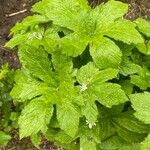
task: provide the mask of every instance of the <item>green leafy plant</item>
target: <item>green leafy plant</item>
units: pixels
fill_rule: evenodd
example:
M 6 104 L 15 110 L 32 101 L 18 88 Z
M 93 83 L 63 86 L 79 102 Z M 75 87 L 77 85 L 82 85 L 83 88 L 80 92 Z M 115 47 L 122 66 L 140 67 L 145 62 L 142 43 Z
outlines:
M 26 137 L 30 136 L 33 142 L 37 146 L 40 141 L 41 133 L 48 139 L 54 141 L 59 145 L 70 150 L 76 149 L 85 150 L 125 150 L 129 149 L 136 150 L 148 150 L 150 146 L 149 141 L 150 125 L 150 108 L 149 110 L 150 96 L 149 90 L 150 82 L 150 64 L 149 60 L 150 46 L 149 42 L 150 34 L 150 23 L 140 18 L 132 22 L 123 18 L 124 14 L 129 10 L 126 4 L 112 0 L 93 9 L 88 4 L 87 0 L 42 0 L 33 6 L 32 10 L 35 14 L 24 19 L 22 23 L 18 23 L 12 28 L 11 33 L 14 37 L 5 45 L 12 48 L 18 45 L 19 51 L 19 56 L 22 66 L 15 76 L 15 84 L 10 94 L 14 98 L 15 102 L 23 103 L 24 107 L 18 121 L 20 132 L 20 138 Z
M 0 70 L 0 146 L 5 146 L 11 138 L 10 134 L 9 136 L 9 131 L 12 129 L 13 125 L 12 121 L 12 117 L 11 116 L 16 112 L 12 112 L 12 99 L 9 94 L 12 88 L 14 72 L 10 70 L 7 64 L 5 65 L 3 65 Z

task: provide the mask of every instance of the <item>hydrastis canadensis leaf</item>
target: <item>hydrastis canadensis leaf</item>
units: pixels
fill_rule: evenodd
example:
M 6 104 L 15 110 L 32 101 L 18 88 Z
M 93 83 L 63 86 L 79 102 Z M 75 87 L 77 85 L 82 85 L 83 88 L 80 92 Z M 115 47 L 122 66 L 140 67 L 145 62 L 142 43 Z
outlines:
M 141 18 L 139 18 L 135 20 L 135 22 L 139 31 L 146 35 L 148 37 L 150 37 L 150 22 L 145 20 Z
M 116 77 L 117 77 L 118 71 L 117 69 L 107 68 L 109 69 L 100 70 L 96 67 L 94 63 L 91 62 L 86 65 L 80 68 L 77 73 L 77 81 L 78 79 L 79 83 L 89 85 L 87 84 L 98 83 L 102 83 L 112 79 Z
M 40 85 L 40 82 L 29 76 L 29 72 L 27 70 L 23 70 L 23 69 L 21 70 L 16 72 L 15 80 L 16 84 L 15 83 L 14 87 L 11 92 L 11 95 L 16 101 L 23 102 L 27 100 L 29 100 L 39 95 L 41 95 L 40 91 L 37 90 Z
M 65 131 L 69 136 L 74 137 L 78 129 L 79 123 L 79 119 L 80 115 L 79 108 L 76 108 L 76 106 L 72 104 L 66 103 L 65 105 L 61 106 L 57 106 L 57 116 L 61 129 Z
M 47 99 L 46 101 L 43 97 L 38 97 L 40 98 L 36 98 L 30 102 L 29 103 L 23 110 L 18 122 L 20 131 L 20 138 L 21 138 L 37 134 L 40 131 L 42 131 L 44 134 L 47 130 L 47 126 L 50 121 L 51 118 L 53 113 L 53 106 L 51 104 L 47 103 Z
M 99 102 L 107 107 L 112 107 L 113 105 L 117 105 L 125 102 L 129 100 L 128 99 L 124 91 L 122 90 L 120 85 L 112 83 L 105 83 L 98 85 L 99 84 L 95 85 L 97 84 L 93 85 L 92 89 L 93 87 L 93 92 L 97 98 L 97 99 Z
M 54 82 L 54 73 L 53 75 L 51 64 L 48 58 L 48 54 L 42 49 L 38 49 L 34 47 L 25 46 L 19 53 L 21 60 L 21 61 L 25 68 L 27 68 L 32 74 L 34 76 L 37 78 L 38 78 L 45 82 L 50 84 L 54 84 L 55 80 Z
M 90 53 L 93 59 L 93 60 L 97 67 L 99 67 L 101 69 L 109 68 L 110 67 L 114 68 L 118 68 L 119 64 L 120 66 L 122 54 L 119 48 L 114 42 L 107 38 L 101 38 L 99 42 L 97 44 L 99 45 L 94 45 L 90 47 Z
M 150 108 L 149 110 L 150 106 L 150 94 L 149 92 L 145 92 L 143 93 L 139 93 L 130 95 L 130 99 L 132 104 L 133 109 L 136 111 L 134 114 L 137 118 L 147 124 L 150 124 Z

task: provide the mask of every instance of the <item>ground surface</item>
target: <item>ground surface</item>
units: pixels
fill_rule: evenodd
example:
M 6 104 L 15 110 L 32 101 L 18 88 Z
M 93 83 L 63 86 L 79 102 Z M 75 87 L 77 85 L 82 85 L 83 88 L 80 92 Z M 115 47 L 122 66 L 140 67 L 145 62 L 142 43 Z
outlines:
M 5 63 L 9 63 L 10 67 L 13 68 L 19 68 L 19 62 L 18 60 L 17 53 L 14 49 L 14 51 L 6 49 L 4 47 L 5 42 L 9 40 L 9 33 L 11 28 L 16 22 L 20 21 L 26 16 L 31 14 L 30 10 L 31 6 L 38 0 L 0 0 L 0 66 Z M 139 17 L 144 17 L 145 19 L 150 20 L 150 0 L 123 0 L 121 1 L 125 2 L 129 4 L 129 10 L 128 14 L 125 17 L 131 20 L 133 20 Z M 13 139 L 9 144 L 6 150 L 33 150 L 35 149 L 28 139 L 26 139 L 19 141 L 18 138 L 18 132 L 14 131 L 12 133 Z M 48 142 L 44 140 L 41 145 L 41 150 L 59 150 L 53 144 Z M 88 0 L 92 7 L 94 7 L 101 2 L 105 2 L 107 0 Z M 10 15 L 17 12 L 22 10 L 26 12 L 22 13 L 12 16 L 8 16 Z
M 21 20 L 26 16 L 30 14 L 30 11 L 29 11 L 32 5 L 33 4 L 34 4 L 36 0 L 0 0 L 0 65 L 6 62 L 8 62 L 12 68 L 18 68 L 19 66 L 18 60 L 16 54 L 16 52 L 11 52 L 6 50 L 3 46 L 6 41 L 9 40 L 9 37 L 8 37 L 10 30 L 11 27 L 15 25 L 15 23 Z M 10 17 L 7 15 L 23 10 L 27 10 L 26 12 L 18 14 L 19 15 L 10 16 Z

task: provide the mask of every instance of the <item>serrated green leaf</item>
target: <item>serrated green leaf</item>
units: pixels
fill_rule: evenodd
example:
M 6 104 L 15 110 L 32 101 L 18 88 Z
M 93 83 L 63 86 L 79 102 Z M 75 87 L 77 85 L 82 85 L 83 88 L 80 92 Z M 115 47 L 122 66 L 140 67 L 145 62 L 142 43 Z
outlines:
M 69 83 L 72 79 L 73 69 L 73 65 L 72 58 L 62 54 L 60 54 L 60 51 L 58 51 L 52 54 L 52 65 L 55 72 L 55 77 L 57 81 L 57 84 L 61 84 L 62 80 L 63 82 L 66 81 L 66 82 L 69 81 Z M 63 73 L 63 77 L 62 75 Z M 64 77 L 65 75 L 65 79 Z
M 109 26 L 110 25 L 117 19 L 121 17 L 123 17 L 124 14 L 127 13 L 128 9 L 128 6 L 124 3 L 122 3 L 118 1 L 112 1 L 114 0 L 107 2 L 106 4 L 102 4 L 102 5 L 96 7 L 94 11 L 99 14 L 98 17 L 99 19 L 97 20 L 98 24 L 98 25 L 102 25 L 104 26 L 104 27 L 104 28 Z M 104 24 L 106 25 L 105 27 L 104 25 Z
M 95 99 L 94 101 L 91 95 L 90 97 L 90 94 L 86 93 L 83 97 L 85 101 L 85 105 L 83 106 L 82 107 L 81 112 L 82 110 L 82 114 L 86 117 L 88 123 L 92 126 L 94 125 L 97 120 L 98 112 L 97 107 L 95 103 Z
M 20 102 L 24 102 L 28 100 L 30 100 L 38 96 L 39 96 L 43 95 L 45 98 L 54 103 L 56 103 L 56 89 L 52 87 L 51 87 L 44 83 L 38 80 L 35 79 L 37 78 L 33 78 L 29 73 L 30 72 L 24 69 L 23 69 L 16 72 L 15 81 L 16 83 L 13 88 L 10 94 L 14 99 L 16 101 Z
M 17 72 L 15 78 L 16 85 L 15 83 L 14 87 L 11 92 L 11 96 L 16 100 L 20 102 L 23 102 L 37 96 L 41 94 L 38 90 L 37 92 L 37 88 L 38 88 L 40 84 L 41 83 L 36 80 L 30 77 L 27 71 L 25 70 L 21 70 Z
M 144 39 L 142 37 L 135 28 L 135 24 L 129 21 L 125 20 L 117 20 L 119 21 L 115 21 L 113 25 L 109 27 L 111 28 L 108 30 L 109 31 L 103 34 L 106 35 L 110 37 L 115 39 L 116 40 L 123 41 L 125 43 L 129 44 L 133 43 L 136 44 L 140 43 L 144 43 Z M 129 32 L 126 32 L 127 31 Z
M 50 62 L 48 58 L 48 54 L 42 49 L 38 49 L 34 47 L 25 46 L 19 53 L 21 60 L 21 61 L 25 68 L 29 70 L 29 72 L 31 72 L 33 76 L 36 76 L 34 77 L 41 79 L 39 80 L 45 81 L 45 82 L 53 85 L 55 83 L 54 79 L 54 75 L 52 71 L 52 65 L 51 67 Z
M 43 0 L 43 1 L 38 3 L 33 6 L 32 11 L 37 12 L 43 14 L 47 17 L 55 23 L 53 24 L 55 24 L 72 29 L 73 30 L 78 27 L 79 27 L 79 22 L 82 20 L 80 20 L 82 12 L 86 11 L 87 8 L 87 6 L 89 10 L 88 4 L 86 7 L 85 1 L 84 3 L 78 0 L 73 0 L 68 3 L 68 1 L 66 0 L 53 0 L 49 1 L 47 0 Z M 76 22 L 76 24 L 73 23 Z M 65 18 L 67 19 L 64 19 Z
M 92 82 L 93 78 L 99 74 L 99 69 L 91 62 L 86 65 L 80 68 L 77 73 L 77 80 L 81 83 L 83 83 L 87 85 L 87 84 Z
M 144 139 L 147 134 L 141 134 L 133 132 L 130 131 L 120 126 L 114 122 L 113 123 L 113 124 L 115 128 L 117 133 L 120 137 L 126 141 L 131 143 L 140 142 Z
M 142 121 L 146 124 L 150 124 L 150 108 L 149 110 L 150 106 L 150 94 L 149 92 L 145 92 L 143 93 L 139 93 L 130 95 L 130 99 L 132 104 L 133 109 L 136 111 L 134 114 L 138 119 Z
M 90 53 L 93 59 L 93 60 L 97 67 L 99 67 L 101 69 L 109 68 L 110 67 L 114 68 L 118 68 L 119 64 L 120 66 L 122 54 L 119 48 L 114 42 L 107 38 L 101 38 L 99 42 L 98 41 L 98 45 L 94 45 L 90 47 Z
M 99 69 L 94 65 L 95 64 L 91 62 L 86 65 L 80 68 L 77 73 L 77 79 L 79 82 L 79 83 L 88 85 L 89 84 L 96 83 L 94 82 L 99 83 L 97 82 L 102 83 L 104 82 L 112 79 L 116 77 L 118 73 L 118 70 L 117 69 L 113 69 L 109 68 L 104 70 L 99 71 Z
M 53 53 L 52 56 L 52 61 L 55 72 L 65 74 L 69 73 L 68 74 L 72 73 L 73 65 L 72 58 L 70 57 L 65 56 L 67 55 L 60 55 L 60 51 Z
M 59 85 L 58 89 L 55 90 L 59 91 L 57 93 L 57 97 L 59 101 L 58 104 L 65 105 L 65 103 L 70 103 L 68 104 L 73 103 L 74 103 L 80 106 L 82 106 L 84 101 L 82 97 L 79 93 L 80 92 L 79 89 L 74 86 L 74 80 L 68 80 L 67 82 L 65 81 L 61 81 L 60 85 Z
M 150 22 L 145 20 L 141 18 L 139 18 L 135 20 L 135 22 L 139 31 L 146 35 L 148 37 L 150 37 Z
M 150 84 L 149 80 L 148 80 L 141 76 L 137 75 L 132 75 L 131 78 L 131 83 L 139 87 L 140 89 L 145 90 L 150 86 Z
M 94 85 L 91 90 L 93 90 L 94 94 L 95 92 L 95 96 L 96 96 L 98 101 L 103 105 L 107 107 L 112 107 L 113 105 L 117 105 L 125 102 L 129 100 L 128 99 L 123 90 L 122 90 L 120 85 L 111 83 L 103 83 L 105 84 L 98 85 Z
M 150 133 L 141 144 L 140 150 L 149 150 L 150 148 Z
M 133 74 L 138 73 L 141 68 L 140 66 L 127 59 L 124 59 L 123 62 L 122 62 L 119 70 L 122 75 L 127 76 Z
M 150 130 L 150 126 L 146 125 L 142 122 L 141 122 L 134 117 L 134 116 L 129 114 L 128 116 L 128 114 L 124 114 L 117 118 L 113 118 L 113 122 L 114 121 L 120 126 L 127 129 L 128 130 L 134 132 L 143 134 L 141 133 L 148 133 Z
M 71 56 L 75 57 L 81 54 L 82 54 L 82 53 L 85 49 L 88 44 L 88 41 L 84 39 L 84 36 L 81 37 L 79 34 L 70 34 L 66 36 L 60 40 L 60 48 L 62 49 L 62 53 L 69 55 L 67 56 Z M 78 40 L 81 39 L 83 40 Z
M 148 41 L 145 41 L 145 43 L 141 43 L 136 45 L 136 48 L 142 53 L 148 55 L 150 54 L 150 40 L 146 40 Z
M 18 122 L 20 131 L 20 138 L 21 138 L 37 134 L 40 131 L 42 131 L 44 134 L 47 130 L 47 126 L 50 121 L 51 118 L 53 113 L 53 106 L 51 104 L 47 103 L 47 100 L 42 97 L 38 97 L 40 98 L 36 98 L 29 103 L 23 110 Z
M 100 72 L 98 68 L 96 68 L 94 64 L 90 62 L 91 63 L 89 63 L 81 68 L 79 70 L 77 74 L 77 79 L 81 85 L 80 88 L 80 92 L 82 93 L 83 97 L 84 101 L 85 99 L 85 104 L 82 108 L 82 114 L 85 115 L 86 118 L 90 125 L 93 126 L 95 123 L 97 119 L 98 114 L 96 105 L 95 104 L 95 99 L 96 101 L 97 97 L 95 97 L 97 91 L 95 91 L 94 92 L 93 87 L 96 83 L 96 86 L 100 84 L 104 85 L 103 84 L 104 82 L 111 79 L 117 75 L 118 71 L 115 69 L 106 69 L 101 71 Z
M 79 112 L 79 107 L 78 109 L 75 105 L 71 104 L 70 104 L 66 102 L 66 104 L 61 106 L 57 106 L 57 115 L 58 121 L 62 130 L 64 130 L 69 136 L 74 137 L 77 132 L 79 124 L 80 113 Z
M 44 35 L 43 46 L 46 52 L 48 52 L 50 55 L 53 51 L 54 53 L 58 48 L 59 45 L 58 44 L 59 37 L 57 33 L 51 33 L 50 31 L 50 33 L 46 31 L 45 31 Z
M 24 43 L 26 40 L 27 42 L 27 40 L 30 35 L 30 33 L 26 33 L 28 34 L 25 34 L 21 35 L 23 34 L 18 34 L 13 37 L 10 41 L 5 44 L 5 47 L 14 48 L 16 46 L 20 45 L 20 43 Z
M 99 41 L 100 38 L 103 34 L 104 36 L 103 31 L 107 31 L 111 28 L 110 27 L 114 22 L 116 20 L 119 18 L 122 18 L 125 13 L 127 12 L 128 8 L 129 7 L 125 4 L 117 1 L 109 1 L 105 4 L 103 3 L 95 8 L 91 13 L 92 18 L 95 18 L 94 22 L 93 20 L 95 26 L 95 30 L 94 34 L 98 41 Z
M 137 75 L 132 75 L 131 78 L 131 83 L 136 85 L 137 86 L 141 89 L 143 90 L 147 89 L 150 85 L 150 72 L 144 65 L 143 68 L 139 69 L 139 73 L 138 71 Z
M 58 102 L 57 109 L 57 118 L 61 129 L 65 131 L 69 136 L 74 137 L 78 129 L 79 121 L 80 116 L 81 116 L 80 112 L 80 108 L 75 104 L 79 104 L 83 103 L 82 100 L 83 99 L 76 100 L 78 99 L 78 95 L 76 89 L 74 87 L 73 83 L 63 82 L 62 81 L 59 87 L 59 91 L 57 95 L 59 100 Z
M 127 5 L 120 2 L 112 1 L 110 1 L 104 5 L 103 4 L 99 6 L 92 10 L 86 3 L 86 2 L 75 0 L 71 1 L 68 5 L 68 1 L 65 0 L 61 1 L 52 0 L 52 1 L 43 0 L 43 1 L 36 4 L 33 8 L 33 10 L 40 13 L 45 15 L 56 24 L 71 29 L 74 31 L 76 31 L 75 34 L 69 36 L 64 38 L 61 43 L 63 44 L 62 48 L 64 48 L 64 52 L 70 56 L 76 56 L 82 53 L 84 49 L 89 41 L 89 36 L 91 39 L 96 39 L 96 40 L 103 36 L 107 30 L 109 34 L 109 29 L 117 18 L 123 17 L 123 16 L 127 11 Z M 129 22 L 128 25 L 132 32 L 133 33 L 129 36 L 125 35 L 127 36 L 123 39 L 130 40 L 130 36 L 134 36 L 138 41 L 138 36 L 140 41 L 140 35 L 134 28 L 134 24 L 133 24 Z M 72 46 L 72 49 L 68 51 L 68 47 L 70 49 Z M 50 14 L 49 10 L 53 11 Z M 122 20 L 121 20 L 120 22 L 126 22 Z M 72 45 L 69 47 L 69 43 Z M 72 44 L 73 42 L 74 40 L 74 44 Z M 59 7 L 59 12 L 58 10 Z M 65 20 L 63 19 L 66 18 Z M 126 23 L 127 25 L 127 20 Z M 73 23 L 76 22 L 75 24 Z M 105 32 L 102 31 L 104 30 Z M 117 37 L 120 38 L 122 37 Z M 80 38 L 81 40 L 78 39 Z

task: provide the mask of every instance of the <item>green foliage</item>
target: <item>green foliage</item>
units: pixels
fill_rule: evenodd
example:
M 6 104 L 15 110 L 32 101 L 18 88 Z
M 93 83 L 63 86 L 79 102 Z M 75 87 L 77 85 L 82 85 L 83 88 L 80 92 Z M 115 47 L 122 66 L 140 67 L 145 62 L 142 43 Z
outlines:
M 32 142 L 36 148 L 40 149 L 39 144 L 40 146 L 41 140 L 41 135 L 40 134 L 36 134 L 32 136 L 30 137 L 32 138 L 30 138 Z
M 150 80 L 150 58 L 149 53 L 150 23 L 142 19 L 138 19 L 132 22 L 123 18 L 128 9 L 127 5 L 117 1 L 111 0 L 105 4 L 102 4 L 93 9 L 89 7 L 86 0 L 42 0 L 33 6 L 32 10 L 36 15 L 25 18 L 22 23 L 18 23 L 11 31 L 13 38 L 5 45 L 12 48 L 16 46 L 19 48 L 19 57 L 23 67 L 17 71 L 15 78 L 15 84 L 10 94 L 14 98 L 15 102 L 21 102 L 24 106 L 18 122 L 21 138 L 31 136 L 31 139 L 37 148 L 40 141 L 39 135 L 43 134 L 50 140 L 69 150 L 85 150 L 89 149 L 94 150 L 140 150 L 140 146 L 144 150 L 148 147 L 150 128 L 149 94 Z
M 5 146 L 11 138 L 11 136 L 6 134 L 5 132 L 0 131 L 0 145 L 1 145 Z
M 150 149 L 150 135 L 148 135 L 148 137 L 142 142 L 141 146 L 141 150 L 146 150 Z
M 143 92 L 145 93 L 140 93 L 131 95 L 130 97 L 132 104 L 132 106 L 136 112 L 135 111 L 135 116 L 140 120 L 147 124 L 150 124 L 150 108 L 149 110 L 150 104 L 150 93 L 148 92 Z
M 21 138 L 26 136 L 33 135 L 37 133 L 41 130 L 43 132 L 45 132 L 47 130 L 47 126 L 46 125 L 48 124 L 51 117 L 53 111 L 53 107 L 47 104 L 44 98 L 40 97 L 38 98 L 36 98 L 29 103 L 24 109 L 21 116 L 20 116 L 18 124 L 19 124 L 20 128 L 20 136 Z M 51 111 L 51 115 L 50 113 Z
M 12 112 L 12 100 L 9 93 L 12 88 L 14 72 L 10 70 L 7 64 L 5 65 L 3 65 L 0 69 L 0 146 L 6 146 L 6 145 L 9 141 L 11 138 L 11 137 L 8 133 L 15 125 L 15 121 L 17 118 L 18 117 L 14 115 L 15 113 L 16 112 Z

